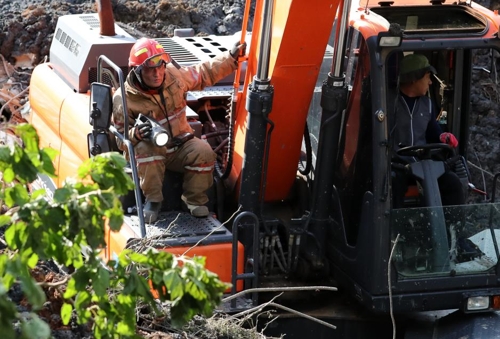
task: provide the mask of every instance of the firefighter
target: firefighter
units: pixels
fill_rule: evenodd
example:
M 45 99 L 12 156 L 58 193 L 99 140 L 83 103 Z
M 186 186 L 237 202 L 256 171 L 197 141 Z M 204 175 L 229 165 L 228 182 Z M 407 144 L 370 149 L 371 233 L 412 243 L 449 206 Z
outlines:
M 416 146 L 431 143 L 446 143 L 455 149 L 458 145 L 458 141 L 452 133 L 443 132 L 436 118 L 437 117 L 435 104 L 427 94 L 432 83 L 430 74 L 437 74 L 435 69 L 424 55 L 416 54 L 408 54 L 401 61 L 399 71 L 399 92 L 396 99 L 393 125 L 391 129 L 391 136 L 395 150 L 405 146 Z M 438 178 L 438 183 L 443 205 L 457 205 L 464 204 L 466 195 L 462 183 L 456 174 L 447 167 L 445 173 Z M 393 200 L 395 209 L 402 207 L 405 194 L 408 187 L 408 176 L 403 171 L 395 170 L 393 181 Z M 406 163 L 416 161 L 413 157 L 394 156 L 396 161 Z
M 166 169 L 183 173 L 183 190 L 182 199 L 193 216 L 198 217 L 205 217 L 209 215 L 209 210 L 205 205 L 208 201 L 206 190 L 212 186 L 213 180 L 212 175 L 216 156 L 209 144 L 195 137 L 186 117 L 186 92 L 193 90 L 201 90 L 205 87 L 213 85 L 234 71 L 237 66 L 237 57 L 247 44 L 238 42 L 228 51 L 209 60 L 193 66 L 182 67 L 175 63 L 158 42 L 152 39 L 140 38 L 131 49 L 129 59 L 130 70 L 125 83 L 128 125 L 129 127 L 128 136 L 133 145 L 141 188 L 146 200 L 143 211 L 146 222 L 156 222 L 163 200 L 162 187 Z M 151 123 L 135 123 L 140 113 L 157 121 L 169 133 L 169 142 L 163 147 L 155 146 L 150 139 L 152 131 Z M 113 123 L 119 132 L 124 133 L 124 119 L 121 95 L 120 91 L 116 91 L 113 100 Z M 126 146 L 117 139 L 118 147 L 126 152 Z

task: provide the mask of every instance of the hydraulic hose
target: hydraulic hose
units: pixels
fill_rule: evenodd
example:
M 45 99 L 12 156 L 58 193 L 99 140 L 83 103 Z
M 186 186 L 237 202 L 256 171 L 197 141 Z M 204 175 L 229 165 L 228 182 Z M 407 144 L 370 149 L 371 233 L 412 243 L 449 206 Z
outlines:
M 309 174 L 312 166 L 312 151 L 311 140 L 310 136 L 307 122 L 306 122 L 304 130 L 304 140 L 306 151 L 306 164 L 303 170 L 299 166 L 299 173 L 306 176 Z
M 226 166 L 223 170 L 216 161 L 215 165 L 215 172 L 217 176 L 221 179 L 226 179 L 231 172 L 233 162 L 234 144 L 234 128 L 235 122 L 236 108 L 239 96 L 240 79 L 241 67 L 241 60 L 242 56 L 238 56 L 238 66 L 235 72 L 235 75 L 233 83 L 233 94 L 231 99 L 230 116 L 229 120 L 230 122 L 229 128 L 228 143 L 228 153 Z M 240 44 L 244 44 L 248 24 L 250 7 L 251 1 L 246 1 L 242 24 L 242 29 L 240 39 Z

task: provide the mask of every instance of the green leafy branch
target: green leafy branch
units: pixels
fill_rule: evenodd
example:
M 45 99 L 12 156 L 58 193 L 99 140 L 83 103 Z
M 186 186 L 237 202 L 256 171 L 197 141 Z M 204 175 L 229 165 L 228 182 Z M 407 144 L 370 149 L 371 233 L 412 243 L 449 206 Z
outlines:
M 171 321 L 174 326 L 181 326 L 197 314 L 210 315 L 229 285 L 220 281 L 217 276 L 204 268 L 204 258 L 178 258 L 167 252 L 151 248 L 141 253 L 125 249 L 116 259 L 105 263 L 100 256 L 100 251 L 105 248 L 105 228 L 107 224 L 112 231 L 119 231 L 123 223 L 123 211 L 118 197 L 133 189 L 133 183 L 123 169 L 126 164 L 125 158 L 118 153 L 107 153 L 89 159 L 78 169 L 78 180 L 68 180 L 54 192 L 53 198 L 49 200 L 44 189 L 30 190 L 30 184 L 36 180 L 38 173 L 54 177 L 55 171 L 52 162 L 56 155 L 56 151 L 45 148 L 40 150 L 38 136 L 32 126 L 26 124 L 17 126 L 16 133 L 21 138 L 23 146 L 0 146 L 0 170 L 3 174 L 0 199 L 12 212 L 0 216 L 0 227 L 5 228 L 5 241 L 8 247 L 0 256 L 0 332 L 10 338 L 16 337 L 15 322 L 20 323 L 23 338 L 50 338 L 50 328 L 36 313 L 42 306 L 46 298 L 42 285 L 34 280 L 30 272 L 40 260 L 52 260 L 73 270 L 67 280 L 67 286 L 58 286 L 63 290 L 65 301 L 61 309 L 61 316 L 64 324 L 68 324 L 74 314 L 79 324 L 91 324 L 95 338 L 136 338 L 136 307 L 139 302 L 146 302 L 153 312 L 160 313 L 155 300 L 169 301 L 171 308 Z M 32 309 L 28 317 L 20 313 L 7 294 L 18 283 Z

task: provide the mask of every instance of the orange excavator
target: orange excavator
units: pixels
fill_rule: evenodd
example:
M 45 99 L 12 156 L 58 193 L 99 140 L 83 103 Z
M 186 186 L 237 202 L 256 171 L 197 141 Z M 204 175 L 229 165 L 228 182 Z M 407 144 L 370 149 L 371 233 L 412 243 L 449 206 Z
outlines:
M 313 333 L 315 338 L 363 338 L 375 336 L 382 338 L 492 338 L 500 336 L 500 270 L 498 241 L 500 237 L 500 206 L 495 200 L 497 174 L 482 191 L 486 198 L 479 203 L 443 207 L 436 182 L 447 166 L 456 173 L 467 192 L 477 194 L 468 169 L 473 80 L 497 73 L 491 58 L 500 51 L 500 15 L 471 1 L 423 0 L 400 0 L 354 3 L 349 0 L 256 0 L 252 28 L 247 27 L 252 1 L 246 3 L 242 31 L 233 36 L 194 36 L 189 29 L 178 30 L 173 37 L 156 38 L 179 65 L 192 65 L 231 48 L 235 38 L 247 42 L 247 55 L 239 58 L 239 70 L 214 86 L 187 95 L 189 121 L 197 136 L 207 141 L 218 155 L 209 207 L 211 216 L 197 219 L 182 210 L 180 174 L 166 172 L 163 205 L 158 222 L 145 224 L 135 162 L 131 156 L 129 171 L 137 187 L 122 199 L 126 215 L 121 232 L 107 232 L 106 260 L 140 239 L 149 237 L 156 248 L 178 254 L 207 256 L 207 267 L 232 285 L 230 311 L 242 310 L 237 295 L 255 305 L 269 298 L 270 291 L 286 291 L 294 296 L 287 301 L 298 311 L 283 315 L 265 329 L 271 334 L 286 333 L 287 338 L 300 338 Z M 59 177 L 54 181 L 41 175 L 36 182 L 50 193 L 86 159 L 102 152 L 117 151 L 114 138 L 120 138 L 133 150 L 126 137 L 111 126 L 112 92 L 123 88 L 129 52 L 136 39 L 114 23 L 110 1 L 98 1 L 98 13 L 60 16 L 50 50 L 50 62 L 36 66 L 30 82 L 30 122 L 37 128 L 42 146 L 59 150 L 55 165 Z M 390 129 L 398 88 L 398 74 L 401 58 L 411 53 L 424 54 L 437 71 L 428 95 L 437 103 L 441 128 L 454 134 L 460 142 L 456 151 L 443 143 L 399 148 L 400 155 L 415 157 L 416 162 L 403 168 L 392 161 L 394 152 Z M 404 170 L 416 179 L 406 194 L 402 208 L 394 208 L 392 181 L 396 170 Z

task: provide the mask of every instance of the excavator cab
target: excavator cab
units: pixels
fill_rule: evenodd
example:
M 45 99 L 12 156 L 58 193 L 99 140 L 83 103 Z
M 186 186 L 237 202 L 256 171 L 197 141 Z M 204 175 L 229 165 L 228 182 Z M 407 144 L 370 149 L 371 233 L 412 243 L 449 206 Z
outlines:
M 332 274 L 341 286 L 372 310 L 383 313 L 392 308 L 394 312 L 459 308 L 465 312 L 494 309 L 494 302 L 500 293 L 498 278 L 500 274 L 499 254 L 500 224 L 499 204 L 493 200 L 478 202 L 467 163 L 473 149 L 470 126 L 473 122 L 473 79 L 489 77 L 484 68 L 471 66 L 481 60 L 488 70 L 485 56 L 499 52 L 500 44 L 496 31 L 486 38 L 492 29 L 486 17 L 473 12 L 467 5 L 398 6 L 397 2 L 371 6 L 370 13 L 377 13 L 371 17 L 363 10 L 351 11 L 351 25 L 347 28 L 343 68 L 348 91 L 343 118 L 338 125 L 340 131 L 331 210 L 328 236 L 324 246 Z M 428 94 L 436 104 L 439 113 L 438 120 L 442 130 L 453 133 L 460 141 L 456 151 L 443 143 L 404 147 L 398 150 L 399 155 L 415 157 L 413 164 L 395 164 L 393 160 L 394 149 L 391 138 L 391 129 L 398 89 L 398 66 L 403 56 L 412 53 L 423 54 L 438 71 Z M 447 167 L 456 173 L 464 190 L 468 191 L 468 202 L 463 205 L 443 206 L 437 181 Z M 407 171 L 415 178 L 400 207 L 396 209 L 392 188 L 395 170 Z M 474 307 L 470 297 L 479 294 L 489 302 L 485 305 Z M 385 23 L 388 30 L 375 31 L 365 21 Z M 496 187 L 493 183 L 483 191 L 493 192 Z
M 395 255 L 399 258 L 394 261 L 399 274 L 406 277 L 430 274 L 435 275 L 483 273 L 495 267 L 498 260 L 498 254 L 495 250 L 495 241 L 484 243 L 485 237 L 494 236 L 494 225 L 483 219 L 476 217 L 484 213 L 484 205 L 468 205 L 444 206 L 438 181 L 447 169 L 455 173 L 460 180 L 461 189 L 457 187 L 458 192 L 468 192 L 470 188 L 470 176 L 465 157 L 468 153 L 467 142 L 469 125 L 471 81 L 473 70 L 461 63 L 463 52 L 470 57 L 482 51 L 472 48 L 465 50 L 450 50 L 416 51 L 427 56 L 437 67 L 438 73 L 433 76 L 431 87 L 428 94 L 436 104 L 439 114 L 437 118 L 443 132 L 452 131 L 461 137 L 460 149 L 456 150 L 445 144 L 430 144 L 419 146 L 409 146 L 398 149 L 396 153 L 403 157 L 412 157 L 417 161 L 404 166 L 391 162 L 392 171 L 402 170 L 415 179 L 414 183 L 417 188 L 419 199 L 405 205 L 403 209 L 392 209 L 391 220 L 393 227 L 393 237 L 398 237 L 401 242 L 395 249 Z M 393 93 L 388 93 L 388 101 L 392 102 Z M 389 106 L 388 114 L 390 119 L 393 106 Z M 477 220 L 472 230 L 470 226 L 472 220 Z M 404 53 L 417 53 L 414 51 L 405 51 Z

